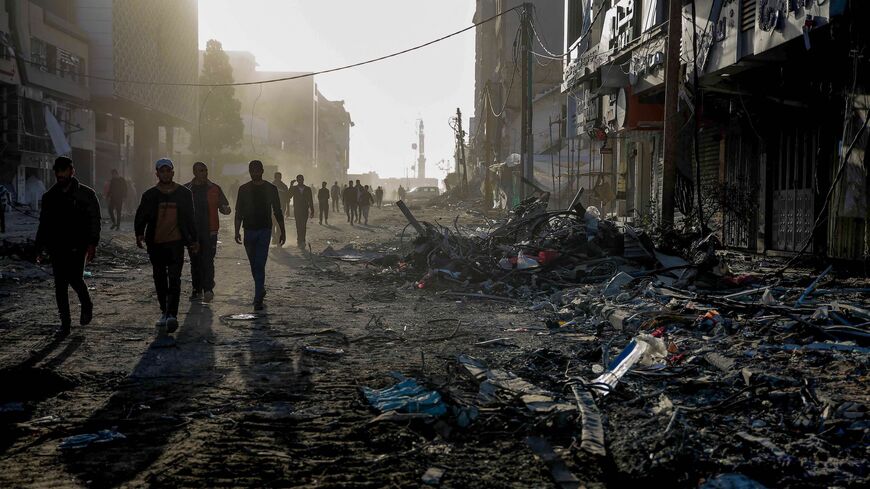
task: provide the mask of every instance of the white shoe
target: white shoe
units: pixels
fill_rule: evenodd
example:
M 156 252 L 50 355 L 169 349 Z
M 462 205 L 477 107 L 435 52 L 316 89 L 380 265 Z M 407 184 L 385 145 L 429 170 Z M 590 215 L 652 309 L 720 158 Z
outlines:
M 167 331 L 167 322 L 168 316 L 164 313 L 156 323 L 157 336 L 162 336 L 166 335 Z

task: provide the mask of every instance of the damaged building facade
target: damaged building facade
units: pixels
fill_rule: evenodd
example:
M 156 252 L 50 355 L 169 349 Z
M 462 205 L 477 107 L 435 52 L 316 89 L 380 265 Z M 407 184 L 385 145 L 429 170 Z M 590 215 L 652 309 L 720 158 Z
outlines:
M 867 255 L 868 217 L 864 126 L 866 119 L 866 60 L 860 56 L 868 41 L 860 34 L 860 20 L 867 12 L 862 2 L 820 1 L 695 0 L 681 3 L 682 38 L 678 113 L 677 158 L 673 165 L 665 165 L 665 72 L 667 49 L 668 2 L 664 0 L 566 0 L 564 92 L 568 101 L 568 133 L 588 155 L 575 181 L 593 195 L 588 201 L 610 215 L 629 221 L 658 218 L 663 208 L 662 189 L 666 179 L 672 179 L 675 220 L 697 224 L 699 215 L 728 247 L 754 252 L 779 253 L 809 252 L 834 258 L 857 259 Z
M 19 1 L 0 3 L 0 116 L 2 120 L 0 131 L 0 183 L 15 194 L 16 202 L 38 207 L 40 193 L 52 180 L 51 168 L 56 154 L 69 155 L 78 161 L 78 175 L 81 180 L 93 185 L 95 172 L 95 116 L 89 105 L 91 97 L 89 80 L 85 77 L 89 63 L 89 47 L 86 33 L 75 25 L 69 9 L 57 8 L 56 2 Z
M 501 207 L 510 207 L 519 202 L 521 182 L 518 164 L 522 146 L 522 107 L 523 93 L 521 47 L 521 9 L 513 11 L 476 27 L 475 104 L 469 132 L 470 158 L 474 172 L 486 180 L 487 192 Z M 555 177 L 560 174 L 552 168 L 563 164 L 566 173 L 569 166 L 569 148 L 564 136 L 563 117 L 566 109 L 565 98 L 559 89 L 562 81 L 562 64 L 556 56 L 563 29 L 564 11 L 560 2 L 544 1 L 533 1 L 534 32 L 530 33 L 531 50 L 537 54 L 531 76 L 532 103 L 534 113 L 532 133 L 535 180 L 548 190 L 557 184 Z M 478 23 L 497 14 L 524 5 L 521 0 L 477 0 L 473 22 Z
M 54 181 L 50 168 L 56 155 L 68 155 L 75 159 L 78 179 L 99 190 L 115 168 L 141 190 L 153 180 L 152 162 L 159 155 L 176 155 L 173 145 L 174 136 L 181 127 L 190 125 L 196 119 L 196 97 L 192 87 L 172 86 L 125 82 L 120 80 L 151 80 L 195 83 L 197 79 L 197 3 L 193 0 L 159 0 L 147 3 L 125 0 L 31 0 L 3 2 L 0 6 L 0 69 L 2 128 L 2 165 L 0 169 L 0 183 L 13 191 L 19 203 L 37 207 L 39 198 L 29 199 L 26 182 L 39 180 L 41 186 L 48 187 Z

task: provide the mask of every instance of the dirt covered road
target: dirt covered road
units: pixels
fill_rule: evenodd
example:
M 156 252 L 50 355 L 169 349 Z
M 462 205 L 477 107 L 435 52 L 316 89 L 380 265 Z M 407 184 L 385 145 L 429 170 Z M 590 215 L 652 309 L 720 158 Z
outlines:
M 452 423 L 372 421 L 378 414 L 362 399 L 359 386 L 383 388 L 396 382 L 388 373 L 397 372 L 436 388 L 455 376 L 455 355 L 467 351 L 470 343 L 505 336 L 503 329 L 528 326 L 533 318 L 503 303 L 459 303 L 413 289 L 379 268 L 313 257 L 290 246 L 270 249 L 267 275 L 266 315 L 249 321 L 229 321 L 228 315 L 251 312 L 252 283 L 243 248 L 233 242 L 227 221 L 223 222 L 217 261 L 216 299 L 211 305 L 189 304 L 189 267 L 185 267 L 179 328 L 173 347 L 159 348 L 153 342 L 158 309 L 145 253 L 135 248 L 129 222 L 118 232 L 107 232 L 89 282 L 96 305 L 95 322 L 57 341 L 50 335 L 57 322 L 50 277 L 37 271 L 32 279 L 4 280 L 0 348 L 2 424 L 0 435 L 0 487 L 121 486 L 241 486 L 405 487 L 419 484 L 430 467 L 443 468 L 442 485 L 457 487 L 550 485 L 552 478 L 513 427 L 481 424 L 473 434 L 458 432 Z M 396 247 L 406 222 L 394 207 L 372 210 L 371 225 L 351 228 L 342 216 L 333 216 L 331 228 L 310 223 L 309 240 L 316 255 L 327 246 Z M 80 448 L 61 448 L 65 438 L 104 431 L 125 437 Z M 453 221 L 456 211 L 417 211 L 423 219 Z M 342 354 L 311 353 L 306 347 L 342 349 Z M 293 220 L 288 221 L 288 244 L 296 240 Z M 464 213 L 461 219 L 470 223 L 475 219 Z
M 328 246 L 344 255 L 375 252 L 404 256 L 412 252 L 412 229 L 397 208 L 372 209 L 371 226 L 350 227 L 342 216 L 333 216 L 331 227 L 309 225 L 312 254 L 290 247 L 270 249 L 265 313 L 256 317 L 237 315 L 252 313 L 252 280 L 242 246 L 233 243 L 227 220 L 220 236 L 215 302 L 208 305 L 189 303 L 190 280 L 184 279 L 179 330 L 170 344 L 154 339 L 158 310 L 146 255 L 135 247 L 128 222 L 120 232 L 107 232 L 88 281 L 96 304 L 95 322 L 58 341 L 52 335 L 57 320 L 49 272 L 14 256 L 0 258 L 0 487 L 418 487 L 632 487 L 661 484 L 676 487 L 866 487 L 866 349 L 853 344 L 810 344 L 815 350 L 800 351 L 796 341 L 808 335 L 786 325 L 784 332 L 755 324 L 748 315 L 736 318 L 727 329 L 705 330 L 694 324 L 700 308 L 650 286 L 602 301 L 600 285 L 576 283 L 550 289 L 521 285 L 508 292 L 451 275 L 449 263 L 421 289 L 414 285 L 426 272 L 389 258 L 367 265 L 319 256 Z M 641 341 L 659 345 L 654 335 L 668 335 L 666 360 L 633 370 L 603 394 L 589 383 Z M 373 408 L 361 388 L 386 389 L 401 380 L 418 382 L 421 390 L 411 413 L 383 413 Z M 418 218 L 469 235 L 485 230 L 487 221 L 480 213 L 459 208 L 415 209 Z M 616 326 L 646 313 L 627 307 L 640 294 L 661 304 L 640 328 Z M 490 300 L 460 300 L 443 292 L 477 293 L 482 288 Z M 295 243 L 294 222 L 290 220 L 288 242 Z

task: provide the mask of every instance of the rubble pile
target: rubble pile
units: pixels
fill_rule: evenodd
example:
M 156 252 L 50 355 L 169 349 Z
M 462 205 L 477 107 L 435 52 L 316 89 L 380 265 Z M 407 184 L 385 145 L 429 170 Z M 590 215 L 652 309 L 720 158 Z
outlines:
M 493 347 L 489 361 L 464 354 L 455 360 L 466 381 L 449 383 L 440 392 L 453 411 L 481 413 L 469 430 L 500 430 L 529 435 L 529 446 L 547 460 L 558 483 L 573 472 L 589 474 L 589 463 L 600 464 L 600 481 L 673 480 L 687 485 L 712 484 L 707 487 L 836 486 L 861 486 L 870 476 L 866 453 L 870 421 L 866 386 L 870 348 L 870 288 L 865 280 L 840 281 L 832 267 L 788 273 L 759 263 L 727 259 L 714 234 L 671 240 L 671 254 L 661 252 L 643 232 L 602 219 L 596 209 L 576 204 L 566 211 L 548 212 L 546 196 L 522 202 L 501 225 L 491 230 L 466 230 L 418 221 L 399 203 L 418 235 L 407 262 L 419 278 L 414 286 L 446 296 L 501 301 L 508 307 L 537 311 L 543 326 L 504 330 L 513 334 L 540 336 L 549 347 L 532 351 L 517 347 L 509 336 L 475 344 Z M 556 454 L 542 435 L 566 448 Z

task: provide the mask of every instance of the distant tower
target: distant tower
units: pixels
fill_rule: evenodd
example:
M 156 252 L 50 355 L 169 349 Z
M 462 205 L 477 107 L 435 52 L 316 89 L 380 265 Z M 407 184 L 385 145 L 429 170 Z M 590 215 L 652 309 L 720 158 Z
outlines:
M 426 171 L 425 164 L 426 162 L 424 150 L 424 125 L 422 120 L 419 120 L 418 137 L 419 135 L 419 143 L 418 145 L 419 155 L 417 163 L 418 178 L 422 179 L 426 177 Z

